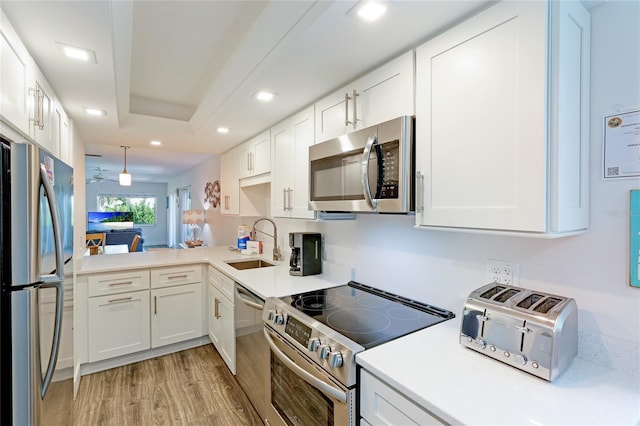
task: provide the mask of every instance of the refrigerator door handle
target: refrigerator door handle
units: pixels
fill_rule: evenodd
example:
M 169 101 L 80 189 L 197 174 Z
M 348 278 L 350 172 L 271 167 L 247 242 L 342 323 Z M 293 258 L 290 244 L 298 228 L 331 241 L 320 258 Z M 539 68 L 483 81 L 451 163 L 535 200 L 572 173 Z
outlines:
M 40 286 L 43 288 L 50 288 L 52 287 L 56 289 L 56 304 L 55 319 L 53 341 L 46 372 L 43 377 L 41 368 L 37 368 L 41 375 L 40 386 L 41 397 L 44 398 L 51 382 L 57 361 L 59 350 L 63 305 L 63 287 L 64 265 L 61 221 L 57 202 L 54 190 L 48 175 L 45 165 L 40 163 L 40 181 L 43 187 L 51 215 L 55 242 L 56 273 L 41 276 L 40 279 L 45 282 Z M 39 310 L 36 308 L 36 319 L 38 325 L 39 323 Z M 40 358 L 41 354 L 37 357 Z

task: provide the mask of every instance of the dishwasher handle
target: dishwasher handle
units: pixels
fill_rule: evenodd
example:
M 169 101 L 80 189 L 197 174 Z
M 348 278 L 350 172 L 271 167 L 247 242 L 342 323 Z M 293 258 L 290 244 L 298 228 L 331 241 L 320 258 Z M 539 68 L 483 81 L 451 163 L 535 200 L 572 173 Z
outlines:
M 255 300 L 253 295 L 252 295 L 242 288 L 237 285 L 235 287 L 235 296 L 239 299 L 245 304 L 254 309 L 262 311 L 264 307 L 264 303 L 260 303 Z

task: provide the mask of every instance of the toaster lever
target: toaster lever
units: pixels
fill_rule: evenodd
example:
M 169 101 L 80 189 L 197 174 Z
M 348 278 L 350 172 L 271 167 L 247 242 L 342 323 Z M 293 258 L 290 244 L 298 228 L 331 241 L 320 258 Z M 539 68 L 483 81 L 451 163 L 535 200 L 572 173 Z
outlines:
M 531 333 L 531 329 L 525 326 L 516 326 L 515 328 L 519 331 L 524 334 Z
M 489 318 L 488 317 L 484 315 L 479 314 L 475 316 L 477 317 L 476 318 L 480 321 L 484 322 L 489 320 Z

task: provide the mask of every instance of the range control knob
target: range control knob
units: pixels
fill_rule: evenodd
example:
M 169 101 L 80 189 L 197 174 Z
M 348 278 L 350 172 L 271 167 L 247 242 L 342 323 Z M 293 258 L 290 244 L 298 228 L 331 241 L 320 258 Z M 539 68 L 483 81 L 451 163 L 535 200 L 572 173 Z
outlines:
M 330 346 L 327 344 L 321 344 L 318 349 L 318 358 L 321 359 L 327 359 L 331 350 Z
M 310 338 L 308 342 L 308 347 L 306 348 L 310 351 L 315 352 L 317 351 L 319 346 L 320 346 L 320 339 L 316 337 L 314 338 Z
M 523 355 L 521 354 L 517 354 L 513 357 L 516 362 L 524 366 L 527 362 L 527 358 Z
M 274 321 L 274 319 L 276 312 L 275 310 L 269 310 L 268 313 L 268 318 L 267 316 L 268 321 Z
M 279 314 L 277 312 L 274 316 L 274 321 L 273 319 L 274 324 L 279 325 L 285 324 L 284 323 L 284 318 L 283 314 Z
M 483 349 L 486 347 L 486 343 L 485 341 L 481 339 L 478 339 L 473 342 L 474 346 L 479 349 Z
M 343 357 L 340 351 L 333 351 L 329 353 L 329 366 L 333 368 L 337 368 L 342 367 L 343 363 Z

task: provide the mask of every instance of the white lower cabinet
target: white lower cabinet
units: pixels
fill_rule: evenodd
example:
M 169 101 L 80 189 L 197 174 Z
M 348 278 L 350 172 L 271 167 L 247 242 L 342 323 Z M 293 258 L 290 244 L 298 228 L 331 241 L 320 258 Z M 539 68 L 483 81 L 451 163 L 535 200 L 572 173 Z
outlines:
M 236 374 L 236 343 L 235 326 L 234 295 L 233 291 L 235 284 L 232 280 L 210 266 L 209 271 L 208 299 L 209 303 L 208 323 L 209 325 L 209 336 L 214 346 L 233 374 Z
M 381 426 L 382 425 L 441 425 L 445 424 L 434 415 L 405 396 L 367 371 L 363 369 L 360 376 L 361 395 L 360 399 L 361 425 Z
M 88 300 L 88 350 L 89 362 L 94 362 L 143 350 L 150 348 L 150 314 L 149 291 L 137 291 L 90 298 Z
M 86 362 L 94 362 L 197 338 L 205 334 L 203 329 L 202 264 L 122 271 L 89 275 L 81 279 L 82 283 L 86 282 L 87 308 L 87 357 Z
M 155 348 L 161 346 L 199 337 L 202 335 L 202 315 L 201 302 L 202 290 L 201 283 L 197 283 L 151 290 L 152 313 L 151 318 L 151 346 Z

